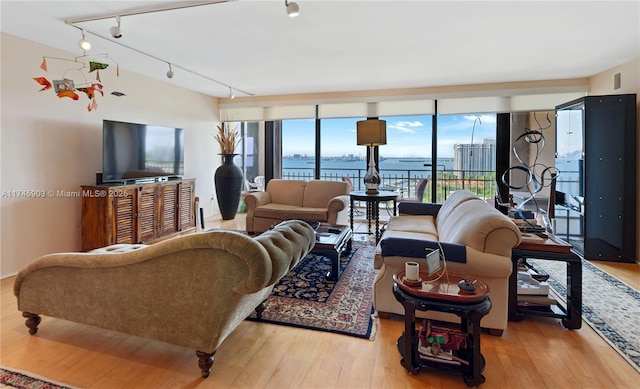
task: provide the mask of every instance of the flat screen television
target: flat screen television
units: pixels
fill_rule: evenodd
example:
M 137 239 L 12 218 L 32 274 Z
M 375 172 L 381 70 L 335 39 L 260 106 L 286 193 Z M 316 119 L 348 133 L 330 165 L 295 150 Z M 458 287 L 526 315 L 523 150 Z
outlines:
M 103 182 L 120 182 L 132 180 L 167 177 L 181 177 L 184 172 L 184 138 L 183 129 L 179 128 L 140 124 L 107 120 L 103 120 Z

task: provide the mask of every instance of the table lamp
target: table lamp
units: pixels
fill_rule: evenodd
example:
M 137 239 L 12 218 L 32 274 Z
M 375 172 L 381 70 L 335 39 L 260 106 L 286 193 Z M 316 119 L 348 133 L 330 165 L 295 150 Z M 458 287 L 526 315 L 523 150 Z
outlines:
M 365 145 L 369 147 L 369 158 L 368 169 L 364 177 L 364 182 L 367 194 L 377 194 L 381 179 L 376 169 L 374 155 L 374 146 L 385 145 L 386 143 L 386 120 L 368 119 L 357 122 L 357 145 Z

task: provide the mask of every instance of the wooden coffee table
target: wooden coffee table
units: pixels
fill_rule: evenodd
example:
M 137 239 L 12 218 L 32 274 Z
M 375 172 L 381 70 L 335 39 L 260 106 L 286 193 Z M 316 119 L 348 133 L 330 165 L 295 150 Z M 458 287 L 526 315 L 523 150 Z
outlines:
M 321 223 L 316 230 L 316 242 L 314 247 L 311 252 L 316 254 L 320 254 L 331 258 L 331 269 L 324 278 L 328 281 L 336 282 L 339 278 L 340 266 L 340 258 L 342 254 L 349 255 L 352 248 L 352 238 L 353 234 L 352 230 L 349 226 L 335 225 L 331 225 L 327 223 Z
M 439 369 L 454 369 L 462 374 L 465 383 L 469 386 L 476 386 L 485 382 L 485 377 L 481 374 L 485 366 L 485 360 L 481 353 L 480 342 L 480 321 L 491 309 L 488 286 L 482 281 L 471 276 L 457 273 L 448 272 L 448 278 L 444 276 L 432 283 L 428 283 L 426 288 L 406 282 L 403 271 L 394 274 L 393 294 L 404 307 L 405 329 L 397 344 L 402 357 L 401 364 L 408 371 L 413 374 L 417 373 L 422 367 L 435 367 Z M 465 362 L 457 365 L 436 362 L 420 358 L 418 350 L 418 332 L 415 327 L 415 310 L 427 311 L 431 310 L 456 314 L 461 320 L 461 331 L 467 335 L 467 349 L 461 350 L 459 356 Z M 477 289 L 471 293 L 466 293 L 459 288 L 457 283 L 462 280 L 472 282 Z M 424 281 L 429 279 L 426 272 L 420 271 L 419 275 Z

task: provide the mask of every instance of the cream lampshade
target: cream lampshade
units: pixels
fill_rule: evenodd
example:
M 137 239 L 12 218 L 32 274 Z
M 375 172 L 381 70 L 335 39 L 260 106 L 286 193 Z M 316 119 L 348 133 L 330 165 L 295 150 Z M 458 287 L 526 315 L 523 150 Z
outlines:
M 366 189 L 366 193 L 373 194 L 378 193 L 378 188 L 381 182 L 380 177 L 376 169 L 374 155 L 374 147 L 377 146 L 386 144 L 386 121 L 375 119 L 369 119 L 357 122 L 357 145 L 365 145 L 369 147 L 369 152 L 370 156 L 369 160 L 368 169 L 364 177 L 364 181 Z

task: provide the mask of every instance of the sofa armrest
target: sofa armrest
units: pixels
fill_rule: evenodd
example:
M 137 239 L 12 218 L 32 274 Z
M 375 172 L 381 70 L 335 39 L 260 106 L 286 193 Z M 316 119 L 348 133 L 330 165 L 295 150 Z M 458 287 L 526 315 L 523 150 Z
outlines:
M 271 196 L 269 192 L 263 191 L 265 192 L 252 192 L 246 195 L 244 200 L 247 207 L 247 209 L 254 209 L 259 206 L 271 203 Z
M 430 215 L 436 217 L 442 205 L 438 203 L 428 203 L 406 202 L 399 202 L 398 209 L 400 214 L 421 215 Z
M 328 205 L 328 210 L 329 214 L 333 213 L 337 213 L 349 207 L 349 203 L 350 199 L 348 195 L 341 195 L 331 198 Z
M 414 239 L 391 237 L 383 238 L 380 243 L 381 251 L 382 256 L 395 256 L 415 258 L 426 258 L 427 249 L 429 251 L 441 248 L 442 253 L 442 257 L 449 261 L 462 263 L 466 263 L 466 246 L 461 244 L 441 242 L 418 239 Z

